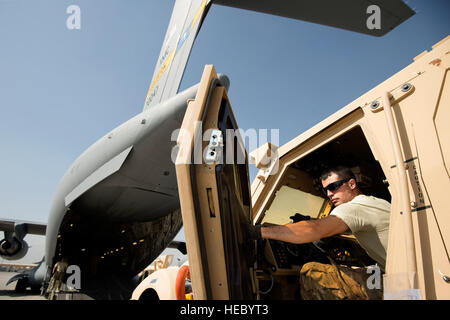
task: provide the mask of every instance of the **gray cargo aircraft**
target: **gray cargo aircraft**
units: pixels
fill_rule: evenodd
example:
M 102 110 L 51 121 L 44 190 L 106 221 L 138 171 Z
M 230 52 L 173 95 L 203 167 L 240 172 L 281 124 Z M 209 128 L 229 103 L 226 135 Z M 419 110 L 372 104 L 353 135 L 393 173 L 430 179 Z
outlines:
M 143 108 L 142 112 L 106 134 L 79 156 L 63 177 L 56 191 L 47 224 L 17 223 L 4 220 L 0 227 L 6 234 L 0 245 L 0 256 L 9 259 L 17 259 L 26 255 L 27 245 L 23 239 L 26 234 L 46 234 L 45 258 L 33 272 L 20 277 L 22 287 L 27 280 L 29 285 L 38 286 L 44 281 L 48 281 L 51 268 L 61 257 L 66 257 L 71 265 L 79 265 L 81 272 L 81 292 L 95 299 L 128 299 L 136 284 L 132 279 L 159 255 L 171 242 L 182 226 L 182 221 L 172 152 L 177 143 L 171 137 L 173 132 L 181 126 L 188 100 L 196 97 L 197 85 L 178 93 L 179 86 L 195 39 L 211 5 L 216 4 L 292 18 L 349 30 L 374 36 L 383 36 L 415 13 L 400 0 L 313 0 L 282 1 L 278 0 L 176 0 L 172 14 Z M 371 5 L 377 8 L 382 23 L 377 27 L 368 26 L 368 9 Z M 215 85 L 228 88 L 230 82 L 223 74 Z M 178 242 L 171 246 L 181 246 Z

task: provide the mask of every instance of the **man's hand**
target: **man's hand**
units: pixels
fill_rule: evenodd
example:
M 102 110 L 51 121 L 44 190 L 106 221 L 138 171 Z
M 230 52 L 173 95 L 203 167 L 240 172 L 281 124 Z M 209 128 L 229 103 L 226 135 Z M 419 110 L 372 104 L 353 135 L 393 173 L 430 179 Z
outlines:
M 293 223 L 296 223 L 302 221 L 310 220 L 310 216 L 306 216 L 299 213 L 295 213 L 295 215 L 289 217 L 293 220 Z

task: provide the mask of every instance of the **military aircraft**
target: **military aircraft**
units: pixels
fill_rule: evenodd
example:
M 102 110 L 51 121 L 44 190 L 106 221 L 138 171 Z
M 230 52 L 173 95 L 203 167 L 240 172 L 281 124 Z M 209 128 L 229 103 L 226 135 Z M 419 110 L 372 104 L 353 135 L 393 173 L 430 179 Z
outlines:
M 375 36 L 383 36 L 413 15 L 414 11 L 400 0 L 354 1 L 349 0 L 337 2 L 332 0 L 310 1 L 206 0 L 176 0 L 160 53 L 144 104 L 142 112 L 106 134 L 79 156 L 65 173 L 56 191 L 46 226 L 45 261 L 38 267 L 46 270 L 44 278 L 41 272 L 28 275 L 31 283 L 48 280 L 49 270 L 61 257 L 67 257 L 70 264 L 79 266 L 82 271 L 81 293 L 97 299 L 128 299 L 135 286 L 133 278 L 161 253 L 172 241 L 182 226 L 182 222 L 173 157 L 177 139 L 171 139 L 172 135 L 182 124 L 188 100 L 196 97 L 198 84 L 178 93 L 181 80 L 195 39 L 211 5 L 216 4 L 302 20 Z M 7 231 L 3 241 L 1 255 L 13 258 L 23 255 L 26 245 L 22 237 L 27 233 L 17 226 Z M 379 27 L 368 27 L 367 10 L 372 6 L 378 8 L 374 12 L 383 22 Z M 219 75 L 216 86 L 229 87 L 229 79 L 224 75 Z

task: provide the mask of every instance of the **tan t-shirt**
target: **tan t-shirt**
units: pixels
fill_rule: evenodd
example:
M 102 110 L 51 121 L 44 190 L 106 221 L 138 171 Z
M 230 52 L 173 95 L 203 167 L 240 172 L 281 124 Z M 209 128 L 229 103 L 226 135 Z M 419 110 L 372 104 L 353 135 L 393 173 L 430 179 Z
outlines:
M 61 273 L 65 273 L 68 267 L 68 264 L 65 262 L 60 261 L 56 263 L 56 267 L 57 265 L 56 271 Z
M 359 195 L 350 201 L 342 204 L 335 208 L 330 214 L 338 217 L 345 222 L 359 243 L 366 251 L 369 256 L 376 261 L 383 270 L 385 269 L 390 216 L 390 203 L 385 200 L 371 196 Z

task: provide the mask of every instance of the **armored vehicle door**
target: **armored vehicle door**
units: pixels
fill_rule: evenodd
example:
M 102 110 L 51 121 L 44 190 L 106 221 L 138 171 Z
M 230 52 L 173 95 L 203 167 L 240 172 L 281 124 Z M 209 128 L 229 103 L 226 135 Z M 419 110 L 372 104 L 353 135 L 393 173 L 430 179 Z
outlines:
M 247 228 L 250 222 L 251 212 L 251 205 L 247 158 L 246 152 L 228 99 L 226 89 L 217 76 L 212 65 L 205 67 L 195 100 L 189 101 L 181 129 L 178 135 L 178 147 L 176 161 L 176 169 L 178 185 L 194 299 L 255 299 L 254 271 L 255 251 L 254 241 L 249 240 Z

